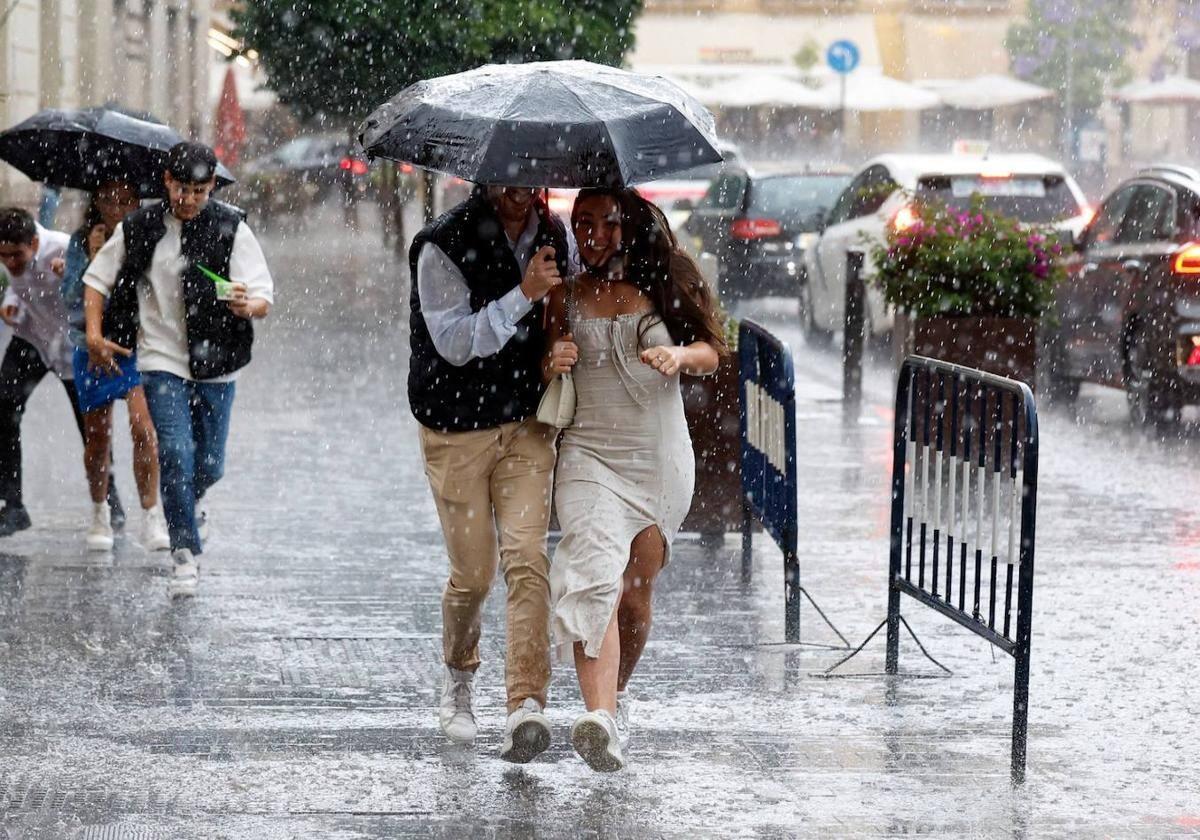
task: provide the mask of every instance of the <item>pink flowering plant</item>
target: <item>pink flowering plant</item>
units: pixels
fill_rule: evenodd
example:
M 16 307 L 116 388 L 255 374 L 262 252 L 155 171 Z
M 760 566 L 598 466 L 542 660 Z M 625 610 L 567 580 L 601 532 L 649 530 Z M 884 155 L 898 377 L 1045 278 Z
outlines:
M 985 208 L 977 196 L 963 209 L 930 202 L 914 202 L 900 225 L 889 223 L 885 243 L 871 245 L 869 259 L 875 270 L 872 278 L 889 304 L 914 316 L 1039 317 L 1050 307 L 1054 286 L 1065 278 L 1059 232 L 1049 227 L 1027 225 Z

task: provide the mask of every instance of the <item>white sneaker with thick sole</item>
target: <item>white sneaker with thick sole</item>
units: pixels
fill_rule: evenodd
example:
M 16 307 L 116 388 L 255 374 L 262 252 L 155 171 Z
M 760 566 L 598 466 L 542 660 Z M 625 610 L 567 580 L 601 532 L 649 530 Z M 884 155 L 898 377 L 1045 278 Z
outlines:
M 140 542 L 145 550 L 151 552 L 166 551 L 170 549 L 170 540 L 167 526 L 161 504 L 156 504 L 153 508 L 143 510 L 143 515 L 140 536 Z
M 542 706 L 533 698 L 528 698 L 507 717 L 500 757 L 504 760 L 515 763 L 527 763 L 548 748 L 551 738 L 551 731 L 548 718 L 544 715 Z
M 197 528 L 197 532 L 202 542 L 207 542 L 210 534 L 210 526 L 208 506 L 205 500 L 201 499 L 196 501 L 194 512 L 195 520 Z
M 193 597 L 197 593 L 199 573 L 199 564 L 189 549 L 181 548 L 172 552 L 173 563 L 167 585 L 167 593 L 169 598 L 173 600 L 184 597 Z
M 472 709 L 474 672 L 462 671 L 447 666 L 439 706 L 439 723 L 442 730 L 449 740 L 457 744 L 472 744 L 477 736 L 477 727 Z
M 593 770 L 600 772 L 614 772 L 622 769 L 625 764 L 619 740 L 615 719 L 607 710 L 600 709 L 585 713 L 576 719 L 571 728 L 571 739 L 574 749 Z
M 630 715 L 633 702 L 633 698 L 627 691 L 618 691 L 616 698 L 617 702 L 615 720 L 620 745 L 623 751 L 628 746 L 630 725 Z
M 111 514 L 110 507 L 107 501 L 92 504 L 92 518 L 86 536 L 86 544 L 88 551 L 101 552 L 112 550 L 114 543 L 114 535 L 111 523 Z

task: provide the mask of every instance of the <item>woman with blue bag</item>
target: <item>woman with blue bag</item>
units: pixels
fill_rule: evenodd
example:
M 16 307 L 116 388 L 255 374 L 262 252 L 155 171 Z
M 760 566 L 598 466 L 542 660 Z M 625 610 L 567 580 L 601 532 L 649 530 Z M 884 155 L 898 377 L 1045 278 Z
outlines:
M 170 546 L 165 517 L 159 501 L 159 470 L 156 433 L 151 420 L 133 349 L 112 346 L 117 369 L 111 371 L 90 367 L 84 331 L 83 277 L 88 265 L 125 216 L 140 207 L 137 187 L 124 181 L 110 181 L 95 190 L 81 226 L 72 236 L 67 250 L 61 292 L 67 307 L 74 350 L 75 384 L 85 425 L 85 467 L 94 513 L 85 539 L 88 550 L 105 551 L 113 546 L 113 535 L 106 498 L 112 435 L 112 405 L 118 398 L 126 400 L 133 442 L 134 473 L 143 511 L 140 541 L 147 551 L 166 551 Z

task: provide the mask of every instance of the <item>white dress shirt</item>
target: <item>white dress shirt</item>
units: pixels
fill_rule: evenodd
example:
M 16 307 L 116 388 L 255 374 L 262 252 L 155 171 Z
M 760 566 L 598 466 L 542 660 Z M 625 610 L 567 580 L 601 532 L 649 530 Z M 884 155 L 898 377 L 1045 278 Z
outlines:
M 70 236 L 65 233 L 44 228 L 38 225 L 37 232 L 39 247 L 34 257 L 20 275 L 10 276 L 10 282 L 3 299 L 3 306 L 18 306 L 17 322 L 12 331 L 14 335 L 30 343 L 38 352 L 44 364 L 63 380 L 73 380 L 73 346 L 69 337 L 66 307 L 60 291 L 61 279 L 51 271 L 51 264 L 55 259 L 64 258 Z
M 171 212 L 164 213 L 165 233 L 156 245 L 147 274 L 148 282 L 138 283 L 139 323 L 137 354 L 139 371 L 164 372 L 189 380 L 193 378 L 190 370 L 183 297 L 180 273 L 187 265 L 181 254 L 181 223 Z M 230 280 L 246 284 L 248 298 L 273 302 L 273 282 L 260 245 L 246 224 L 240 223 L 235 232 L 228 276 Z M 126 256 L 122 226 L 118 225 L 107 242 L 93 259 L 84 276 L 85 285 L 109 297 Z M 206 380 L 212 382 L 229 382 L 237 378 L 236 372 L 230 375 Z
M 526 298 L 519 284 L 499 299 L 490 302 L 477 312 L 472 310 L 468 284 L 462 272 L 438 246 L 428 241 L 420 250 L 417 262 L 417 282 L 422 314 L 436 350 L 447 361 L 456 366 L 461 366 L 476 358 L 482 358 L 497 354 L 517 332 L 517 325 L 535 305 Z M 507 239 L 523 276 L 535 251 L 534 246 L 539 224 L 539 216 L 531 211 L 527 224 L 516 241 Z

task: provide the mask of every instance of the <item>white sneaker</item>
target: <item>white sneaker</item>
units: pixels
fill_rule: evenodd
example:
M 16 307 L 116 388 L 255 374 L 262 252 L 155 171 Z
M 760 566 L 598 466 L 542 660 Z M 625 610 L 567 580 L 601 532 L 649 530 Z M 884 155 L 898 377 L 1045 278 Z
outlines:
M 439 719 L 440 727 L 450 741 L 459 744 L 472 744 L 477 734 L 477 727 L 472 708 L 474 672 L 462 671 L 446 666 L 445 680 L 441 694 L 439 708 Z
M 208 507 L 206 503 L 203 499 L 198 499 L 195 505 L 194 514 L 198 534 L 202 542 L 207 542 L 210 534 L 210 527 Z
M 629 739 L 630 716 L 633 699 L 626 689 L 617 693 L 616 698 L 617 702 L 615 720 L 619 742 L 623 751 L 627 747 Z
M 153 508 L 143 510 L 143 515 L 140 536 L 140 541 L 144 549 L 151 552 L 170 550 L 170 540 L 167 526 L 161 504 L 156 504 Z
M 508 715 L 500 755 L 503 760 L 515 763 L 527 763 L 548 748 L 551 738 L 550 724 L 543 712 L 542 706 L 533 698 L 527 698 L 518 708 Z
M 614 718 L 607 710 L 600 709 L 595 711 L 587 712 L 576 719 L 571 728 L 571 738 L 574 749 L 593 770 L 600 772 L 612 772 L 622 769 L 625 764 Z
M 167 593 L 169 598 L 173 600 L 183 597 L 191 597 L 195 595 L 198 587 L 199 566 L 190 549 L 182 548 L 172 552 L 173 563 L 167 585 Z
M 88 551 L 102 552 L 111 550 L 114 544 L 113 527 L 112 529 L 110 507 L 107 501 L 92 504 L 92 519 L 86 535 L 86 544 Z

